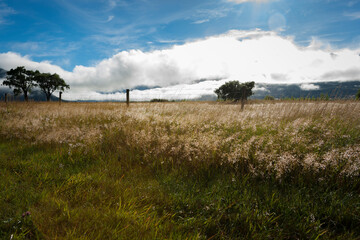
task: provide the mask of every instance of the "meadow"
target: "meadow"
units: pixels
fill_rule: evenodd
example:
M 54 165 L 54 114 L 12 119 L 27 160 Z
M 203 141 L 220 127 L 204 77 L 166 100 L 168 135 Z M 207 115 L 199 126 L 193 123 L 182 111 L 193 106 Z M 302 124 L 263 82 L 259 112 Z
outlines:
M 251 101 L 242 112 L 237 104 L 207 102 L 131 103 L 129 107 L 122 103 L 24 103 L 18 102 L 0 103 L 0 239 L 360 239 L 360 101 L 284 101 Z

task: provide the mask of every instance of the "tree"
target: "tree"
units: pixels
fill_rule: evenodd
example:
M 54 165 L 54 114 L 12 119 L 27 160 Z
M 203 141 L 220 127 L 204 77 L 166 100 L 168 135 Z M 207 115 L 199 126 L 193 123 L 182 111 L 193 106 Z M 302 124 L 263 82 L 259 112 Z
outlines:
M 227 82 L 221 86 L 217 89 L 215 91 L 218 97 L 218 99 L 227 100 L 237 101 L 241 100 L 241 110 L 242 108 L 243 110 L 246 99 L 252 95 L 253 95 L 252 89 L 254 88 L 255 84 L 255 82 L 251 82 L 239 83 L 239 81 L 229 81 L 231 82 Z
M 268 95 L 266 95 L 264 99 L 265 100 L 274 100 L 276 99 L 272 96 Z
M 28 93 L 32 91 L 31 90 L 36 84 L 34 81 L 34 72 L 29 70 L 26 70 L 25 67 L 21 66 L 11 70 L 7 72 L 6 80 L 3 81 L 3 85 L 5 85 L 11 88 L 14 88 L 13 93 L 14 91 L 14 95 L 18 95 L 22 93 L 24 94 L 24 97 L 25 101 L 28 101 Z
M 46 96 L 47 101 L 50 101 L 50 98 L 53 92 L 57 90 L 63 91 L 70 88 L 70 86 L 66 84 L 64 80 L 57 74 L 43 73 L 36 71 L 35 78 L 35 80 L 37 84 L 40 88 L 41 90 Z
M 360 100 L 360 89 L 359 89 L 356 95 L 356 99 L 359 100 Z

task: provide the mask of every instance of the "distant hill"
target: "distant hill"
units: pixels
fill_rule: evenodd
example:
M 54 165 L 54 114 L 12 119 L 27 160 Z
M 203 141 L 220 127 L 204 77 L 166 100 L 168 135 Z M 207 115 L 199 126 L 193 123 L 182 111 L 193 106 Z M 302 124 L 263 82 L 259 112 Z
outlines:
M 272 96 L 278 99 L 295 97 L 293 98 L 306 97 L 310 98 L 315 97 L 320 97 L 321 94 L 327 94 L 331 98 L 343 98 L 350 99 L 355 98 L 356 93 L 360 88 L 360 81 L 352 81 L 350 82 L 334 82 L 312 83 L 319 88 L 318 89 L 312 90 L 304 90 L 300 84 L 273 84 L 257 83 L 256 86 L 257 89 L 251 99 L 264 99 L 264 97 L 268 95 Z M 46 101 L 45 95 L 39 90 L 35 90 L 29 95 L 29 99 L 36 101 Z M 213 95 L 205 95 L 201 97 L 193 100 L 202 101 L 214 101 L 217 99 L 215 94 Z M 4 98 L 5 93 L 10 93 L 13 97 L 13 93 L 11 89 L 0 86 L 0 100 Z M 58 97 L 51 95 L 51 101 L 58 101 Z M 15 98 L 18 100 L 23 101 L 24 99 L 23 95 L 21 95 Z M 0 68 L 0 74 L 4 72 Z
M 0 69 L 0 79 L 3 78 L 5 78 L 7 71 L 1 68 Z
M 350 82 L 333 82 L 313 83 L 313 85 L 318 86 L 318 89 L 310 90 L 306 90 L 302 89 L 300 84 L 292 84 L 288 85 L 284 84 L 266 84 L 262 83 L 256 84 L 256 88 L 264 90 L 257 90 L 252 97 L 254 99 L 263 99 L 267 94 L 276 98 L 288 98 L 295 97 L 293 98 L 306 97 L 320 97 L 321 94 L 328 94 L 330 98 L 354 98 L 357 92 L 360 88 L 360 81 L 352 81 Z
M 295 98 L 306 97 L 310 98 L 314 97 L 317 98 L 321 96 L 321 94 L 327 95 L 331 98 L 335 98 L 350 99 L 355 98 L 356 93 L 360 88 L 360 81 L 353 81 L 349 82 L 333 82 L 311 83 L 319 88 L 318 89 L 310 90 L 305 90 L 301 88 L 301 84 L 276 84 L 256 83 L 256 89 L 253 96 L 251 96 L 251 99 L 264 99 L 266 95 L 272 96 L 277 99 L 294 97 Z M 204 101 L 202 100 L 209 101 L 217 99 L 216 95 L 207 95 L 201 97 L 195 100 Z
M 4 98 L 6 93 L 10 94 L 10 99 L 18 101 L 24 101 L 24 97 L 23 95 L 15 96 L 14 95 L 12 90 L 8 88 L 4 88 L 0 87 L 0 100 L 2 101 Z M 39 90 L 33 90 L 29 95 L 29 100 L 36 101 L 46 101 L 46 98 L 44 94 Z M 58 101 L 58 97 L 56 97 L 52 95 L 51 97 L 51 101 Z

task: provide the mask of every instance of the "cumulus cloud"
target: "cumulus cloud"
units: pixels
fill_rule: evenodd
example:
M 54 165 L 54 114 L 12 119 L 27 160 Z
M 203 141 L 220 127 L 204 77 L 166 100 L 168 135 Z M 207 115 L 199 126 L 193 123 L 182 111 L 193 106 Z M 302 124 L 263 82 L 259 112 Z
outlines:
M 200 79 L 223 79 L 219 81 L 206 81 L 211 88 L 207 93 L 212 93 L 214 89 L 227 80 L 252 81 L 259 83 L 305 84 L 303 88 L 312 86 L 308 84 L 324 81 L 345 81 L 360 80 L 360 62 L 359 49 L 333 49 L 322 44 L 311 44 L 306 47 L 298 46 L 291 37 L 284 37 L 275 32 L 258 30 L 248 31 L 233 30 L 224 34 L 196 40 L 179 45 L 175 45 L 167 49 L 145 52 L 138 50 L 122 51 L 107 59 L 102 60 L 93 66 L 77 66 L 71 71 L 66 71 L 50 62 L 34 62 L 27 56 L 22 56 L 16 53 L 11 52 L 0 54 L 0 67 L 8 70 L 17 66 L 24 66 L 29 69 L 36 69 L 42 72 L 57 73 L 71 85 L 71 91 L 65 96 L 72 99 L 84 99 L 90 96 L 96 99 L 111 97 L 115 98 L 120 96 L 116 91 L 141 85 L 152 87 L 158 86 L 165 91 L 169 92 L 173 89 L 181 89 L 185 86 L 191 86 L 195 89 Z M 150 90 L 154 93 L 159 90 Z M 107 96 L 104 92 L 108 92 Z
M 25 66 L 27 69 L 38 70 L 42 72 L 46 72 L 57 73 L 63 77 L 65 78 L 69 78 L 71 74 L 68 72 L 64 71 L 61 67 L 54 65 L 47 61 L 37 62 L 33 61 L 27 56 L 22 56 L 19 54 L 11 52 L 7 52 L 9 53 L 0 53 L 0 68 L 2 68 L 6 70 L 10 70 L 11 68 L 15 68 L 18 66 Z

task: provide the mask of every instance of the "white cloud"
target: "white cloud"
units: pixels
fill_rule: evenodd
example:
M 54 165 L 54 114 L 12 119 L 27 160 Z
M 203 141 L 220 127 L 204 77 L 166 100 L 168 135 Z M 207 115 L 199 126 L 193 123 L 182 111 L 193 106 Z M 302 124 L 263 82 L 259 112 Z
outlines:
M 306 91 L 313 90 L 319 90 L 320 88 L 320 86 L 308 83 L 306 84 L 301 84 L 300 87 L 301 89 Z
M 6 4 L 1 1 L 0 2 L 0 24 L 7 24 L 9 23 L 5 18 L 10 15 L 15 14 L 16 12 L 15 10 L 11 8 Z
M 355 20 L 360 19 L 360 12 L 347 12 L 349 13 L 345 13 L 344 15 L 352 20 Z
M 67 55 L 71 52 L 79 48 L 79 44 L 70 42 L 71 43 L 64 43 L 59 40 L 48 40 L 50 41 L 31 42 L 33 41 L 25 42 L 13 42 L 9 43 L 10 50 L 11 49 L 16 49 L 16 50 L 24 52 L 34 57 L 62 56 L 66 56 Z M 53 46 L 55 45 L 56 47 Z
M 138 89 L 131 90 L 130 97 L 130 101 L 148 101 L 152 99 L 182 100 L 187 100 L 198 99 L 205 95 L 208 96 L 212 96 L 216 98 L 214 91 L 214 89 L 225 83 L 225 79 L 221 81 L 206 81 L 198 83 L 192 84 L 182 84 L 166 87 L 160 87 L 151 89 L 143 90 L 136 90 Z M 125 101 L 126 96 L 123 92 L 105 93 L 101 93 L 93 91 L 77 91 L 76 94 L 65 92 L 63 96 L 68 100 L 94 100 L 101 101 L 99 100 L 116 101 Z
M 324 81 L 341 81 L 360 80 L 360 49 L 333 49 L 327 44 L 325 49 L 323 44 L 317 43 L 304 47 L 298 46 L 291 37 L 283 37 L 274 32 L 257 30 L 249 31 L 243 31 L 233 30 L 221 35 L 191 41 L 181 45 L 175 45 L 168 49 L 146 52 L 135 50 L 119 52 L 110 58 L 102 60 L 93 66 L 77 66 L 70 72 L 48 62 L 36 62 L 27 57 L 11 52 L 0 54 L 0 67 L 8 70 L 17 66 L 24 66 L 30 69 L 37 69 L 43 72 L 56 72 L 71 85 L 71 91 L 65 96 L 72 99 L 83 98 L 87 96 L 109 98 L 110 94 L 106 96 L 95 92 L 112 92 L 141 85 L 150 86 L 160 86 L 162 90 L 181 89 L 181 86 L 189 86 L 201 79 L 224 79 L 220 81 L 207 82 L 211 88 L 210 92 L 227 80 L 252 81 L 263 83 L 305 84 L 304 88 L 312 86 L 308 84 Z M 154 93 L 160 89 L 150 91 Z M 116 98 L 116 93 L 111 95 Z
M 0 68 L 2 68 L 6 70 L 10 70 L 11 68 L 15 68 L 18 66 L 25 66 L 26 68 L 35 70 L 36 69 L 42 72 L 47 72 L 56 73 L 60 74 L 63 78 L 68 78 L 71 74 L 72 73 L 67 72 L 60 67 L 52 64 L 49 62 L 45 61 L 41 62 L 37 62 L 33 61 L 27 56 L 22 56 L 19 54 L 11 52 L 7 52 L 9 53 L 4 53 L 0 54 Z
M 109 22 L 113 20 L 114 19 L 114 15 L 113 17 L 112 15 L 108 17 L 107 22 Z
M 192 23 L 195 24 L 200 24 L 205 23 L 211 21 L 208 19 L 201 19 L 203 20 L 198 20 Z

